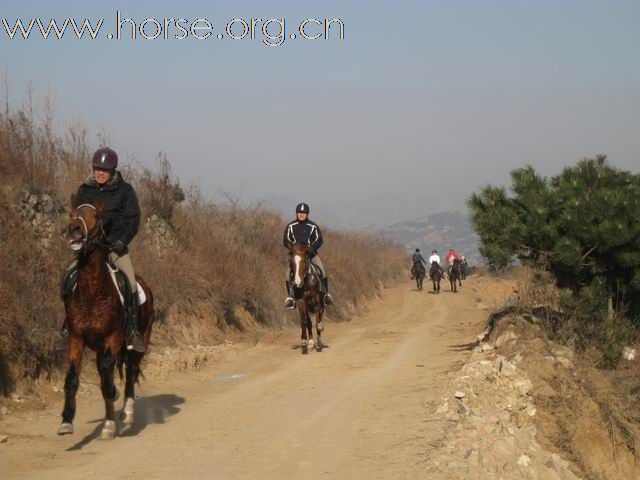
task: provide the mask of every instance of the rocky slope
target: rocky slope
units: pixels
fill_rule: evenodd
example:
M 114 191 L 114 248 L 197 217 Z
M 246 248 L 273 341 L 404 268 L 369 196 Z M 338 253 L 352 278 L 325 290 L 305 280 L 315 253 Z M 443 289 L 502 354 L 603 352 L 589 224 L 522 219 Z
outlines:
M 451 428 L 441 448 L 435 449 L 427 463 L 428 478 L 467 479 L 621 479 L 640 478 L 636 442 L 639 437 L 637 394 L 637 360 L 632 360 L 618 372 L 606 372 L 590 367 L 571 350 L 543 339 L 539 319 L 529 313 L 518 312 L 515 307 L 495 313 L 491 318 L 493 328 L 482 335 L 469 360 L 461 369 L 450 374 L 451 382 L 450 392 L 436 408 L 435 418 L 450 422 Z M 613 378 L 626 377 L 630 382 L 617 381 Z

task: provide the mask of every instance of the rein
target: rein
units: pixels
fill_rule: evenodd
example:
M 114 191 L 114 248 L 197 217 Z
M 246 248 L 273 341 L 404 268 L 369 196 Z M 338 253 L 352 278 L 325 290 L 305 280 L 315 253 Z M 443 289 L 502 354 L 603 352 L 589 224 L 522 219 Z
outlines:
M 82 204 L 76 207 L 76 212 L 82 208 L 86 207 L 90 208 L 96 212 L 96 216 L 98 223 L 99 228 L 94 230 L 94 232 L 90 236 L 86 222 L 83 217 L 77 214 L 70 219 L 74 220 L 80 220 L 83 226 L 84 232 L 83 237 L 81 240 L 84 244 L 83 248 L 85 253 L 88 247 L 89 241 L 95 239 L 99 235 L 102 239 L 105 235 L 102 219 L 100 217 L 97 213 L 95 206 L 88 204 Z M 95 242 L 98 246 L 107 247 L 109 246 L 99 240 Z

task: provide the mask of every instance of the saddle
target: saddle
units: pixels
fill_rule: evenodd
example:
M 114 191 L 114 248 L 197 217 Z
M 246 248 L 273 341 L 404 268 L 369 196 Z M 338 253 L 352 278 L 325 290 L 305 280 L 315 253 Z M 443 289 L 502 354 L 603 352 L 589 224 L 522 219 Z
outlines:
M 113 283 L 118 293 L 120 301 L 123 306 L 126 306 L 126 299 L 129 298 L 130 286 L 126 275 L 116 267 L 107 262 L 106 265 Z M 63 301 L 67 299 L 75 289 L 77 285 L 77 269 L 72 269 L 65 274 L 62 280 L 60 294 Z M 137 282 L 138 305 L 141 305 L 145 303 L 147 299 L 144 290 L 141 285 Z

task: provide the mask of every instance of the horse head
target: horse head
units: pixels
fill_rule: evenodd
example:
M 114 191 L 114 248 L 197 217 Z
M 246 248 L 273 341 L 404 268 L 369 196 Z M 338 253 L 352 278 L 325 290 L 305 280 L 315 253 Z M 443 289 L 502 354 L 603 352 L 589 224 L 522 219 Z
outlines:
M 295 288 L 301 288 L 303 285 L 307 270 L 308 270 L 310 260 L 309 255 L 309 246 L 304 244 L 293 244 L 289 247 L 290 267 L 294 275 L 293 281 Z
M 103 227 L 100 215 L 104 209 L 104 201 L 100 200 L 95 205 L 87 204 L 77 205 L 76 197 L 72 194 L 71 199 L 71 204 L 72 208 L 69 214 L 69 222 L 66 231 L 66 236 L 68 240 L 70 248 L 76 252 L 84 248 L 85 250 L 90 246 L 98 242 L 103 234 Z

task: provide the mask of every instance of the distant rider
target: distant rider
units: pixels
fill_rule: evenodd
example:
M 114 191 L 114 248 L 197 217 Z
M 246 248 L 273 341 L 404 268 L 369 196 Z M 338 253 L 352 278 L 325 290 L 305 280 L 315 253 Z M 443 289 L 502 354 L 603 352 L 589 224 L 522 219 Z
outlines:
M 421 255 L 420 250 L 419 248 L 416 248 L 414 254 L 412 255 L 412 259 L 414 266 L 414 267 L 419 265 L 422 264 L 427 265 L 427 263 L 423 256 Z
M 433 250 L 431 255 L 429 259 L 429 265 L 431 266 L 429 272 L 431 278 L 431 268 L 433 267 L 434 263 L 441 272 L 441 273 L 445 273 L 444 272 L 440 264 L 441 260 L 436 250 Z
M 324 295 L 323 299 L 325 305 L 329 305 L 333 304 L 333 300 L 328 291 L 328 280 L 325 269 L 321 260 L 317 253 L 323 243 L 323 237 L 319 226 L 309 219 L 309 205 L 305 203 L 299 203 L 296 208 L 296 219 L 288 224 L 285 228 L 283 236 L 283 244 L 287 249 L 294 244 L 305 244 L 310 246 L 309 255 L 311 263 L 319 269 L 322 277 L 321 282 Z M 286 284 L 288 296 L 285 302 L 285 308 L 291 309 L 295 308 L 295 304 L 292 280 L 291 282 L 292 273 L 289 268 L 286 275 Z
M 447 270 L 448 275 L 450 275 L 454 260 L 456 259 L 460 260 L 460 256 L 454 249 L 450 248 L 446 256 L 445 257 L 445 261 L 447 264 L 448 272 Z

